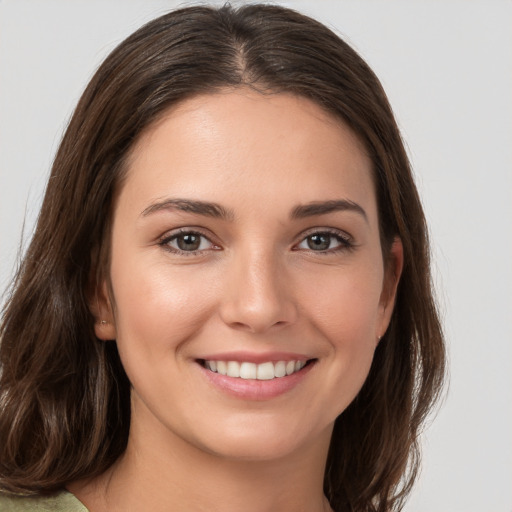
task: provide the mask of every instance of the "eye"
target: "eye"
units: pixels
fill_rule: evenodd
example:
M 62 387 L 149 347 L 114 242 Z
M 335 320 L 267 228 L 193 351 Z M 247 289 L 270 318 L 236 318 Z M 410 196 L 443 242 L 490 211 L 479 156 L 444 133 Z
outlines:
M 340 250 L 352 248 L 352 244 L 350 238 L 346 235 L 336 232 L 336 233 L 325 231 L 321 232 L 314 232 L 305 237 L 297 246 L 298 249 L 303 249 L 316 252 L 333 252 Z
M 207 250 L 216 249 L 218 248 L 204 235 L 200 233 L 192 231 L 183 231 L 166 237 L 160 241 L 160 245 L 164 247 L 168 250 L 175 253 L 194 253 Z

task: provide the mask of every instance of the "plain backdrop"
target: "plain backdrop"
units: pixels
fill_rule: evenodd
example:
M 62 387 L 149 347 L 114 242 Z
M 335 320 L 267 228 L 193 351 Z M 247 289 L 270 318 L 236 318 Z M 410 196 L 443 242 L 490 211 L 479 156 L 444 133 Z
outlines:
M 444 403 L 425 433 L 423 473 L 405 510 L 412 512 L 512 512 L 512 201 L 512 1 L 500 0 L 420 1 L 416 0 L 295 0 L 282 3 L 318 18 L 339 33 L 360 52 L 380 77 L 388 93 L 409 151 L 431 229 L 436 280 L 449 348 L 451 383 Z M 78 97 L 97 66 L 115 45 L 146 21 L 186 2 L 155 0 L 0 0 L 0 293 L 4 291 L 15 266 L 24 224 L 24 244 L 30 238 L 55 150 Z

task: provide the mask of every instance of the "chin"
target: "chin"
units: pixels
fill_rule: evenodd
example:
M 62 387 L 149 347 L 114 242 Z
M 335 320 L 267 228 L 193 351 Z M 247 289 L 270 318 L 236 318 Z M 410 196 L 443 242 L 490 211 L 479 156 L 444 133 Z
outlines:
M 320 444 L 328 446 L 332 430 L 332 424 L 321 427 L 309 425 L 304 421 L 292 423 L 288 418 L 251 418 L 249 414 L 247 418 L 232 419 L 226 423 L 217 422 L 215 430 L 210 427 L 208 438 L 204 438 L 195 444 L 204 451 L 225 459 L 243 461 L 269 461 L 283 459 L 291 457 L 296 453 L 303 453 L 306 448 Z

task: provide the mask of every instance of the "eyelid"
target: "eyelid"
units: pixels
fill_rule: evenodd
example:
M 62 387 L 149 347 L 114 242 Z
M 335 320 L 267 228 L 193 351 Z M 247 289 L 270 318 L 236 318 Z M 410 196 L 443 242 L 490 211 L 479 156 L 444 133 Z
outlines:
M 172 253 L 183 255 L 192 255 L 202 253 L 213 250 L 220 250 L 223 248 L 211 238 L 215 238 L 211 234 L 207 234 L 203 228 L 192 226 L 187 226 L 171 230 L 160 236 L 157 241 L 158 245 Z M 293 245 L 292 250 L 308 250 L 297 247 L 310 236 L 317 234 L 327 234 L 332 236 L 339 240 L 340 245 L 332 249 L 328 249 L 323 251 L 316 251 L 310 250 L 310 252 L 315 252 L 321 254 L 327 254 L 354 249 L 356 245 L 352 236 L 345 231 L 336 228 L 328 227 L 315 227 L 302 232 L 299 236 L 299 240 Z M 207 240 L 211 246 L 209 248 L 190 251 L 184 251 L 170 246 L 169 242 L 181 235 L 188 235 L 186 234 L 197 235 Z
M 158 238 L 158 245 L 160 246 L 169 252 L 176 254 L 188 256 L 206 252 L 212 250 L 219 250 L 221 249 L 220 245 L 214 242 L 210 234 L 206 234 L 202 228 L 192 226 L 188 227 L 181 227 L 167 232 Z M 202 249 L 190 251 L 184 251 L 170 246 L 169 243 L 181 235 L 189 235 L 187 234 L 199 236 L 207 240 L 211 246 L 207 249 Z
M 295 250 L 303 250 L 297 247 L 310 236 L 317 234 L 325 234 L 330 235 L 336 238 L 340 241 L 340 246 L 332 249 L 328 249 L 324 251 L 316 251 L 310 250 L 310 252 L 321 254 L 325 254 L 334 253 L 338 251 L 349 250 L 354 249 L 356 245 L 352 236 L 345 231 L 336 228 L 324 227 L 314 227 L 316 228 L 311 228 L 301 233 L 299 241 L 295 243 L 292 249 Z

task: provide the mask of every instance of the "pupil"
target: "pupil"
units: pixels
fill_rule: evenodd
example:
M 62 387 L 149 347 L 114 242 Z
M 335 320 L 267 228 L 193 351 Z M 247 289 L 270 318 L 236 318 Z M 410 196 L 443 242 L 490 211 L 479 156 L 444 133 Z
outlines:
M 177 243 L 178 247 L 182 250 L 187 251 L 193 251 L 198 249 L 200 245 L 200 237 L 196 235 L 192 234 L 183 235 L 177 238 Z
M 330 235 L 326 234 L 318 234 L 316 235 L 311 235 L 308 239 L 308 247 L 313 250 L 328 250 L 330 243 Z

